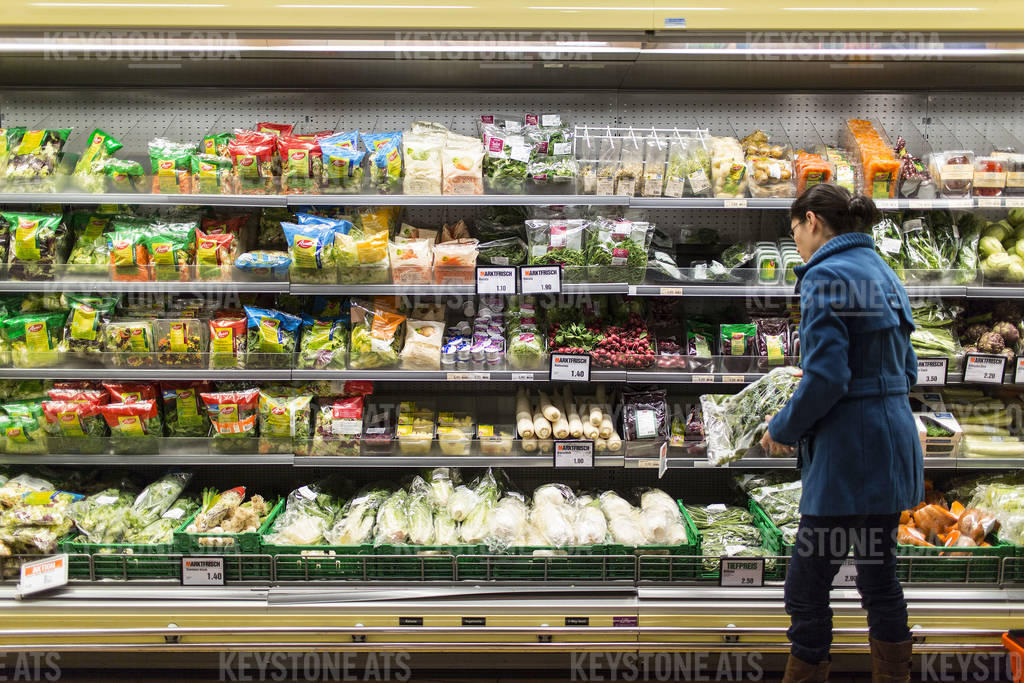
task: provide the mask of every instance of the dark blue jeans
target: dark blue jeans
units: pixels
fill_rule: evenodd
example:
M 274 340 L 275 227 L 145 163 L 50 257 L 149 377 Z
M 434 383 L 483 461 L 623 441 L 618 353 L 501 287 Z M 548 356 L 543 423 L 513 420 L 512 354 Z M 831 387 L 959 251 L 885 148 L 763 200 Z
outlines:
M 844 516 L 835 517 L 802 515 L 794 549 L 785 584 L 785 607 L 792 620 L 788 631 L 792 655 L 814 665 L 828 659 L 832 636 L 832 611 L 829 604 L 831 586 L 840 566 L 852 548 L 857 572 L 856 585 L 867 613 L 870 637 L 887 642 L 905 642 L 911 637 L 907 622 L 907 607 L 901 586 L 896 575 L 896 535 L 899 513 L 887 515 Z

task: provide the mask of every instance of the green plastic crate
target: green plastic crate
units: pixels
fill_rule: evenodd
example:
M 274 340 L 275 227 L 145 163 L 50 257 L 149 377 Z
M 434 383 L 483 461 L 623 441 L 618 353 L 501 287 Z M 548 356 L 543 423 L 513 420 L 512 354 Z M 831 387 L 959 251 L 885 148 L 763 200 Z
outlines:
M 476 580 L 570 581 L 583 580 L 604 580 L 622 578 L 635 579 L 636 558 L 631 552 L 627 554 L 605 545 L 560 548 L 535 546 L 510 548 L 507 553 L 457 556 L 458 578 Z
M 175 552 L 186 555 L 207 554 L 221 555 L 240 554 L 258 555 L 261 551 L 261 539 L 270 527 L 271 523 L 285 504 L 285 499 L 280 499 L 272 507 L 270 513 L 259 529 L 255 532 L 228 534 L 200 533 L 189 533 L 185 531 L 198 512 L 189 517 L 174 533 L 173 545 Z M 200 538 L 219 538 L 229 542 L 224 545 L 213 546 L 200 544 Z
M 73 579 L 90 579 L 89 559 L 83 556 L 91 556 L 96 579 L 147 579 L 180 578 L 180 559 L 175 555 L 172 543 L 162 544 L 110 544 L 90 543 L 77 533 L 67 537 L 60 542 L 61 552 L 71 555 L 69 563 L 69 577 Z
M 373 549 L 375 557 L 371 560 L 373 576 L 379 580 L 456 580 L 456 559 L 462 556 L 487 554 L 485 546 L 474 545 L 440 546 L 381 545 Z
M 373 547 L 369 545 L 351 546 L 283 546 L 264 544 L 262 553 L 273 558 L 276 579 L 280 581 L 331 580 L 363 580 L 373 578 L 372 572 Z M 361 555 L 363 559 L 354 558 Z
M 952 549 L 940 547 L 926 547 L 903 545 L 897 546 L 897 575 L 900 581 L 911 583 L 944 582 L 959 583 L 993 583 L 998 582 L 1002 558 L 1013 556 L 1014 546 L 998 543 L 991 547 L 963 548 Z M 750 500 L 749 505 L 756 526 L 762 530 L 763 544 L 775 555 L 791 557 L 795 546 L 784 542 L 782 533 L 755 501 Z M 774 573 L 780 578 L 785 578 L 785 566 L 777 567 Z M 952 557 L 952 552 L 967 553 L 967 557 Z
M 700 532 L 686 510 L 681 500 L 676 501 L 682 515 L 687 537 L 687 543 L 671 546 L 648 545 L 635 548 L 620 547 L 638 557 L 638 579 L 644 581 L 654 581 L 663 582 L 695 579 L 699 572 L 699 564 L 693 559 L 682 560 L 677 558 L 686 557 L 694 558 L 701 555 L 701 541 Z

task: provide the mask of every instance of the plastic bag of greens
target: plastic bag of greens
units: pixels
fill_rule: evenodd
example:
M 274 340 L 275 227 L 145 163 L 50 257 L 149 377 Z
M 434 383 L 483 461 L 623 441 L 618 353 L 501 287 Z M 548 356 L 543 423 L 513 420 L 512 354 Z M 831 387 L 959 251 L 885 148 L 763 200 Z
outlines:
M 11 190 L 44 192 L 56 190 L 54 179 L 63 148 L 71 132 L 70 128 L 54 129 L 21 130 L 21 135 L 16 144 L 12 144 L 4 176 Z
M 192 177 L 191 173 L 192 155 L 196 153 L 196 146 L 192 144 L 173 142 L 163 138 L 157 138 L 149 142 L 149 153 L 152 177 L 151 192 L 163 194 L 187 194 L 192 192 Z
M 377 515 L 381 506 L 389 497 L 389 491 L 382 489 L 370 489 L 362 492 L 347 502 L 331 527 L 324 535 L 328 544 L 342 546 L 362 545 L 371 542 L 376 524 Z
M 118 159 L 106 159 L 102 164 L 102 169 L 106 179 L 107 191 L 113 193 L 133 193 L 141 191 L 143 184 L 144 167 L 138 162 Z
M 351 192 L 358 192 L 362 189 L 364 177 L 363 163 L 367 152 L 357 150 L 359 133 L 356 131 L 348 133 L 339 133 L 320 140 L 323 174 L 321 188 L 324 193 Z
M 516 266 L 525 264 L 528 256 L 527 245 L 518 237 L 507 237 L 502 239 L 494 240 L 478 245 L 478 253 L 477 260 L 479 264 L 502 266 Z
M 71 507 L 71 515 L 77 528 L 90 543 L 103 544 L 121 543 L 130 527 L 127 514 L 132 500 L 131 493 L 117 489 L 106 489 L 74 503 Z
M 363 369 L 389 367 L 397 366 L 404 339 L 404 330 L 406 318 L 388 307 L 367 303 L 353 302 L 351 308 L 352 331 L 350 349 L 350 366 L 354 369 Z
M 700 396 L 707 447 L 708 461 L 717 466 L 744 457 L 750 449 L 760 449 L 759 442 L 766 428 L 765 416 L 777 413 L 791 398 L 799 383 L 800 371 L 795 368 L 786 367 L 774 369 L 756 382 L 747 386 L 739 394 L 725 396 L 708 394 Z
M 247 453 L 256 451 L 256 426 L 259 392 L 257 388 L 238 391 L 204 392 L 199 394 L 206 407 L 207 414 L 213 426 L 214 435 L 211 442 L 211 449 L 220 452 L 240 452 Z
M 401 150 L 402 140 L 402 132 L 380 134 L 363 134 L 362 138 L 369 157 L 371 190 L 377 193 L 386 194 L 396 192 L 400 187 L 403 171 L 403 162 Z
M 147 525 L 162 517 L 175 503 L 191 479 L 192 474 L 188 472 L 178 471 L 169 473 L 150 484 L 137 496 L 131 506 L 129 513 L 129 518 L 133 526 L 138 527 Z
M 72 231 L 75 237 L 75 241 L 67 260 L 67 266 L 66 270 L 69 275 L 100 276 L 106 276 L 109 257 L 109 248 L 104 232 L 111 223 L 113 217 L 100 214 L 79 213 L 72 216 Z
M 128 403 L 117 403 L 101 405 L 100 410 L 111 431 L 111 443 L 116 454 L 147 454 L 159 452 L 159 438 L 164 436 L 157 402 L 148 398 Z
M 902 232 L 898 224 L 889 217 L 884 217 L 872 227 L 872 234 L 876 250 L 882 258 L 893 270 L 901 280 L 905 280 L 905 273 L 904 269 L 905 253 Z
M 312 394 L 294 397 L 279 397 L 266 392 L 260 392 L 259 403 L 259 453 L 292 453 L 296 455 L 308 455 L 311 424 L 311 410 Z
M 275 521 L 274 525 L 264 537 L 264 542 L 272 545 L 301 546 L 324 545 L 324 535 L 331 527 L 340 512 L 338 501 L 322 490 L 322 486 L 317 484 L 309 484 L 292 491 L 287 500 L 285 510 Z
M 941 275 L 941 262 L 939 252 L 928 224 L 926 216 L 908 214 L 903 217 L 902 226 L 903 238 L 905 253 L 905 273 L 908 281 L 931 279 Z
M 192 251 L 194 247 L 195 225 L 188 223 L 178 224 L 159 224 L 155 226 L 156 232 L 144 236 L 142 242 L 147 250 L 151 280 L 160 281 L 187 281 L 191 279 L 190 267 L 192 260 Z
M 189 498 L 179 498 L 156 520 L 144 526 L 132 526 L 123 538 L 125 543 L 144 545 L 165 545 L 173 542 L 173 533 L 190 517 L 200 508 L 197 500 Z
M 103 168 L 104 162 L 123 146 L 119 141 L 100 129 L 96 129 L 89 135 L 87 147 L 78 159 L 71 175 L 74 183 L 78 188 L 86 192 L 104 192 L 106 183 Z
M 119 299 L 94 297 L 70 293 L 67 297 L 69 311 L 66 321 L 64 335 L 68 352 L 78 354 L 93 354 L 103 352 L 104 341 L 101 333 L 103 326 L 109 323 Z
M 243 312 L 221 311 L 216 314 L 214 318 L 209 321 L 210 357 L 210 369 L 241 369 L 245 367 L 245 362 L 247 338 L 247 319 Z
M 292 281 L 303 283 L 336 283 L 338 279 L 338 260 L 335 250 L 335 221 L 319 224 L 309 223 L 301 225 L 285 222 L 281 224 L 288 244 L 291 261 L 290 273 Z
M 296 349 L 301 321 L 299 317 L 280 311 L 244 306 L 247 319 L 246 368 L 269 367 L 291 368 L 292 358 Z
M 231 157 L 202 153 L 192 154 L 190 161 L 190 168 L 192 176 L 193 192 L 199 194 L 236 194 L 235 179 Z
M 105 421 L 101 413 L 99 404 L 90 402 L 52 401 L 43 401 L 42 407 L 46 423 L 46 427 L 48 447 L 51 452 L 64 453 L 68 452 L 97 454 L 103 452 L 106 444 L 103 438 L 107 432 Z
M 586 256 L 588 267 L 587 271 L 588 279 L 593 282 L 624 282 L 632 284 L 643 283 L 646 273 L 648 247 L 652 233 L 649 223 L 622 219 L 613 221 L 609 220 L 594 222 L 588 229 Z
M 947 271 L 953 267 L 960 244 L 960 238 L 959 227 L 952 213 L 947 210 L 930 212 L 928 217 L 939 258 L 939 265 L 942 270 Z
M 316 414 L 316 421 L 310 456 L 358 456 L 360 451 L 360 437 L 363 427 L 363 398 L 358 396 L 347 398 L 336 398 L 332 400 L 320 399 Z
M 317 319 L 304 314 L 300 342 L 298 363 L 297 367 L 301 369 L 345 369 L 349 333 L 346 325 L 347 319 Z
M 2 212 L 0 217 L 6 224 L 10 236 L 9 263 L 9 278 L 19 280 L 37 280 L 52 279 L 54 275 L 54 266 L 62 263 L 67 233 L 62 216 L 58 214 L 40 214 L 9 212 Z
M 978 247 L 982 224 L 980 218 L 971 214 L 966 214 L 959 219 L 958 227 L 960 234 L 960 244 L 953 263 L 954 273 L 955 284 L 970 284 L 976 280 L 979 262 Z
M 47 313 L 15 315 L 3 321 L 5 337 L 11 349 L 11 360 L 14 367 L 28 368 L 37 367 L 57 367 L 61 354 L 67 350 L 64 338 L 64 327 L 67 315 L 64 311 Z
M 203 381 L 182 381 L 178 382 L 161 382 L 160 387 L 163 403 L 166 429 L 169 437 L 191 437 L 204 438 L 209 436 L 210 427 L 200 395 L 211 390 L 210 383 Z

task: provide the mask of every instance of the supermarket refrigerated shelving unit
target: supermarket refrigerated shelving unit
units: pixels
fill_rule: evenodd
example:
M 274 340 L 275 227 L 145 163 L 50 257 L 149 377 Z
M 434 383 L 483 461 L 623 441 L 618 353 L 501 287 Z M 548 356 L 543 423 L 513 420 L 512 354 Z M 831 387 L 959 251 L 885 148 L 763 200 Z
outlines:
M 637 558 L 637 574 L 588 581 L 402 580 L 290 581 L 276 575 L 260 581 L 230 581 L 225 588 L 188 588 L 172 580 L 77 579 L 61 591 L 18 601 L 13 583 L 0 583 L 0 651 L 134 652 L 197 661 L 207 652 L 266 650 L 407 651 L 461 653 L 467 665 L 486 663 L 505 653 L 528 653 L 530 665 L 571 652 L 786 651 L 781 585 L 771 581 L 762 588 L 720 588 L 713 579 L 649 580 L 639 571 L 643 558 Z M 530 94 L 481 92 L 479 107 L 500 111 L 539 107 L 559 108 L 593 125 L 676 125 L 682 116 L 698 111 L 711 128 L 738 123 L 752 128 L 792 106 L 821 123 L 850 113 L 887 118 L 961 115 L 1024 118 L 1021 98 L 1002 92 L 1020 88 L 1020 37 L 992 32 L 987 42 L 956 37 L 937 47 L 945 62 L 928 57 L 883 63 L 879 69 L 833 68 L 834 64 L 748 60 L 735 34 L 729 40 L 699 34 L 700 20 L 692 20 L 685 39 L 657 24 L 639 27 L 612 11 L 615 22 L 597 28 L 626 25 L 633 33 L 625 57 L 604 57 L 547 68 L 551 60 L 537 59 L 509 81 Z M 254 116 L 300 116 L 330 126 L 342 109 L 352 116 L 351 127 L 402 126 L 419 117 L 470 122 L 479 112 L 467 112 L 448 92 L 491 88 L 494 72 L 475 60 L 374 60 L 366 55 L 301 45 L 306 35 L 274 54 L 276 29 L 259 37 L 261 53 L 229 63 L 145 73 L 168 90 L 140 88 L 136 97 L 113 96 L 105 87 L 135 83 L 141 71 L 132 72 L 119 60 L 66 63 L 25 52 L 25 69 L 4 69 L 3 83 L 20 86 L 4 97 L 4 122 L 57 110 L 78 126 L 99 125 L 97 110 L 124 127 L 179 111 L 195 112 L 195 126 L 208 129 L 247 110 Z M 401 205 L 434 221 L 489 206 L 583 205 L 644 209 L 666 216 L 696 216 L 728 235 L 760 229 L 759 215 L 783 220 L 791 199 L 679 199 L 553 194 L 422 197 L 400 195 L 272 196 L 40 194 L 0 194 L 0 205 L 22 207 L 35 204 L 264 207 Z M 507 456 L 335 457 L 197 453 L 193 454 L 0 456 L 0 463 L 147 468 L 194 465 L 202 475 L 236 471 L 262 480 L 302 481 L 315 470 L 405 470 L 424 466 L 501 467 L 558 478 L 549 456 L 516 452 Z M 907 594 L 919 652 L 997 652 L 1002 631 L 1024 627 L 1023 559 L 1005 558 L 994 582 L 908 584 Z M 440 383 L 470 392 L 488 390 L 487 382 L 547 382 L 547 370 L 504 370 L 482 373 L 274 370 L 0 368 L 0 378 L 151 379 L 369 379 L 391 383 Z M 351 295 L 470 296 L 475 288 L 467 285 L 312 285 L 278 282 L 135 283 L 66 279 L 49 282 L 0 281 L 0 292 L 69 291 L 237 293 Z M 713 470 L 699 457 L 681 457 L 669 448 L 664 464 L 653 454 L 598 455 L 586 481 L 629 486 L 656 483 L 663 464 L 666 489 L 680 497 L 720 491 L 731 472 L 796 467 L 794 459 L 750 459 Z M 792 299 L 790 287 L 608 283 L 564 286 L 564 293 L 678 297 L 694 302 L 704 299 Z M 314 104 L 303 93 L 223 89 L 225 83 L 249 83 L 253 66 L 276 86 L 323 87 L 340 66 L 348 78 L 363 78 L 351 64 L 372 65 L 358 86 L 379 87 L 381 69 L 401 83 L 420 78 L 411 92 L 364 91 L 365 114 L 337 91 Z M 694 392 L 738 389 L 761 374 L 593 370 L 592 381 L 684 385 Z M 854 590 L 834 591 L 837 653 L 864 653 L 865 621 Z M 1024 207 L 1021 197 L 971 200 L 882 200 L 883 209 L 1001 210 Z M 908 285 L 911 297 L 986 299 L 1024 298 L 1024 287 Z M 1014 458 L 929 459 L 928 468 L 964 470 L 1019 468 Z M 818 17 L 854 31 L 869 12 L 837 12 Z M 925 27 L 948 32 L 979 28 L 972 15 Z M 1019 31 L 998 7 L 986 11 L 990 27 Z M 295 57 L 316 65 L 286 83 L 275 79 L 295 71 Z M 545 16 L 579 25 L 603 13 Z M 686 82 L 707 91 L 677 92 L 664 89 L 666 82 Z M 66 84 L 69 93 L 34 91 L 32 83 Z M 154 20 L 131 9 L 119 9 L 122 22 Z M 274 14 L 241 18 L 274 25 Z M 719 54 L 703 53 L 718 40 L 725 40 Z M 202 21 L 190 11 L 177 26 Z M 70 10 L 69 21 L 95 21 Z M 867 26 L 894 19 L 885 12 Z M 907 27 L 923 17 L 917 12 L 903 22 Z M 189 85 L 220 87 L 185 92 Z M 377 27 L 393 27 L 394 13 Z M 762 92 L 770 81 L 778 92 Z

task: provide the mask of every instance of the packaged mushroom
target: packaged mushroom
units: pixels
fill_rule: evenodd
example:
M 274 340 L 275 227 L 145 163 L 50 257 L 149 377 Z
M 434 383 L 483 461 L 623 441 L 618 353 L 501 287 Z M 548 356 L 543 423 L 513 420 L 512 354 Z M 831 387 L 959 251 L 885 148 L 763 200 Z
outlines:
M 794 197 L 796 188 L 793 176 L 791 152 L 789 145 L 773 144 L 765 132 L 758 130 L 741 140 L 747 166 L 750 193 L 752 197 Z

